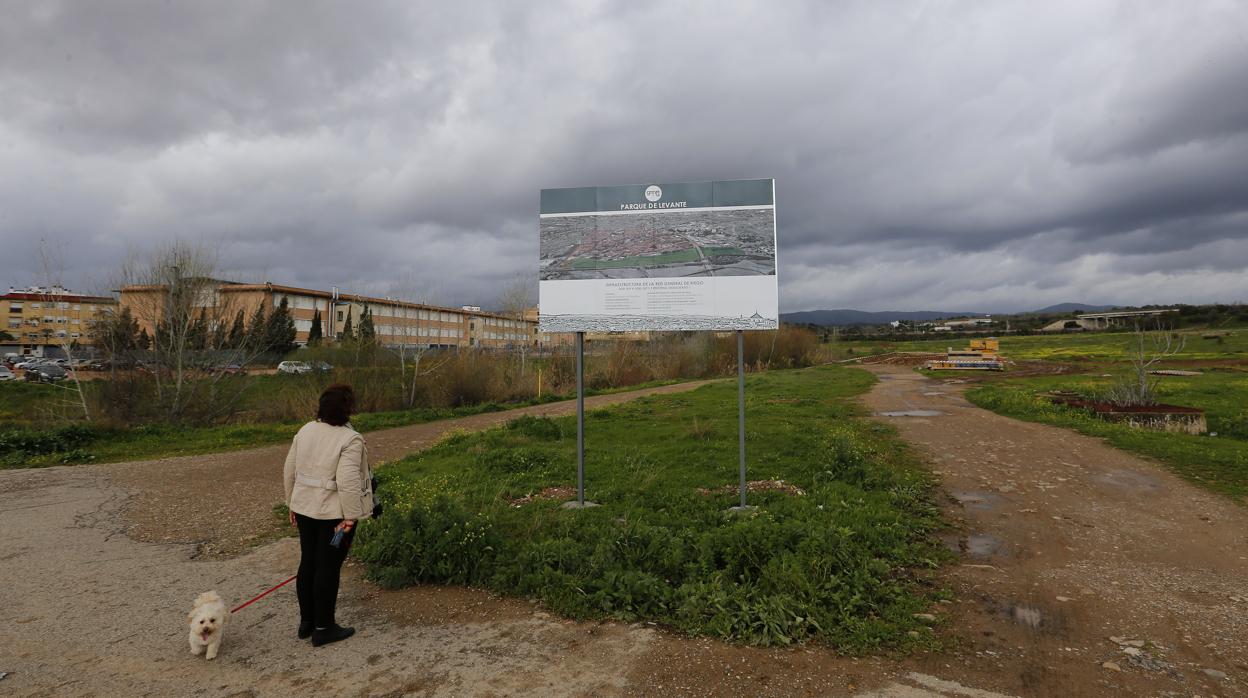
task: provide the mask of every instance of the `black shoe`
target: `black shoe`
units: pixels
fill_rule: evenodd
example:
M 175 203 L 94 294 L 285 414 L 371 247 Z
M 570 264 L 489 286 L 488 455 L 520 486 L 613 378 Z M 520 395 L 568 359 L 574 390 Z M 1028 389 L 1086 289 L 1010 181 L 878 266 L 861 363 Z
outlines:
M 346 628 L 336 625 L 326 628 L 317 628 L 312 634 L 311 642 L 314 647 L 318 647 L 327 644 L 344 640 L 350 637 L 355 633 L 354 628 L 346 627 Z
M 314 622 L 300 622 L 298 629 L 298 639 L 307 639 L 312 636 L 314 629 Z

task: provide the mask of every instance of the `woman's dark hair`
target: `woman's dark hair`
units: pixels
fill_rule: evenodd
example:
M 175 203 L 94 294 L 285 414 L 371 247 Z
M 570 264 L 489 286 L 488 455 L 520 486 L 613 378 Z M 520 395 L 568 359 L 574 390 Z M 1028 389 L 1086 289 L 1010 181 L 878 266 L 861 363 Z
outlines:
M 352 388 L 345 384 L 334 384 L 326 388 L 320 396 L 317 416 L 317 420 L 336 426 L 345 425 L 349 420 L 355 406 L 355 398 Z

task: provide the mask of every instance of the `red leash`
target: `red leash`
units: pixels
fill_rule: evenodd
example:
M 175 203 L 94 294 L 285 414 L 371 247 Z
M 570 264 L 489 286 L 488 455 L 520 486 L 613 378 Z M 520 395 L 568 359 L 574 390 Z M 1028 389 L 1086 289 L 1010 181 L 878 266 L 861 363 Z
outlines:
M 269 589 L 231 610 L 231 614 L 236 612 L 275 591 L 285 585 L 296 579 L 298 575 L 295 575 Z

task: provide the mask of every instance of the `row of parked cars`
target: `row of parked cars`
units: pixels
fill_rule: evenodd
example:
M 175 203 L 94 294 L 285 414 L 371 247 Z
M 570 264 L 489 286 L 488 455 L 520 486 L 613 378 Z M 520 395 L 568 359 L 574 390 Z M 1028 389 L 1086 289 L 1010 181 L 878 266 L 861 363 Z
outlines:
M 0 364 L 0 381 L 16 380 L 19 376 L 30 382 L 54 382 L 67 379 L 70 370 L 104 371 L 109 367 L 105 362 L 29 357 L 9 353 Z M 297 375 L 311 373 L 327 373 L 333 370 L 333 365 L 323 361 L 283 361 L 277 365 L 277 371 L 282 374 Z M 211 372 L 232 375 L 246 375 L 247 369 L 237 363 L 215 367 Z
M 333 365 L 323 361 L 283 361 L 278 364 L 277 369 L 279 373 L 296 375 L 317 372 L 326 373 L 332 371 Z
M 11 355 L 5 357 L 5 362 L 0 365 L 0 381 L 17 380 L 19 370 L 24 380 L 31 382 L 41 382 L 50 383 L 66 379 L 69 375 L 69 368 L 82 368 L 82 362 L 70 362 L 65 359 L 49 359 Z

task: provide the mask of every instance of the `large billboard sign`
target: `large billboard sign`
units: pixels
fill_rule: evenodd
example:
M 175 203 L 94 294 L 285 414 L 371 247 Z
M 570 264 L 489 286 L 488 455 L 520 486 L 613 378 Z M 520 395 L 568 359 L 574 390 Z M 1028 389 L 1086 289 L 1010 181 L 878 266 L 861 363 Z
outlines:
M 778 327 L 778 297 L 774 179 L 761 179 L 548 189 L 541 190 L 540 239 L 539 329 L 543 332 L 576 332 L 712 330 L 764 330 Z

